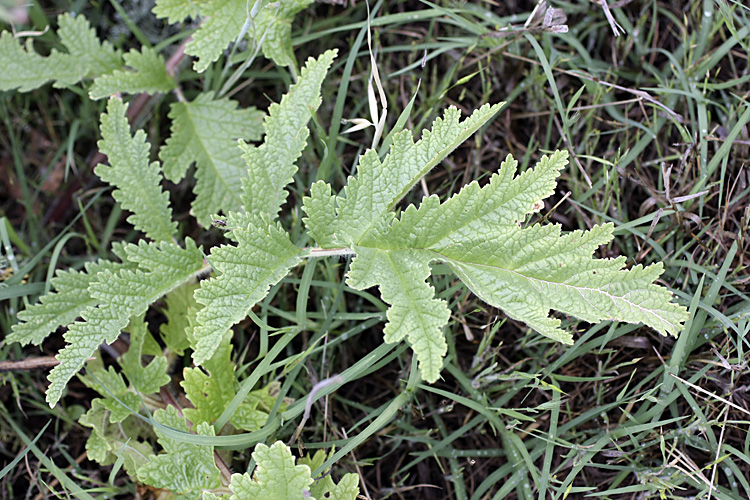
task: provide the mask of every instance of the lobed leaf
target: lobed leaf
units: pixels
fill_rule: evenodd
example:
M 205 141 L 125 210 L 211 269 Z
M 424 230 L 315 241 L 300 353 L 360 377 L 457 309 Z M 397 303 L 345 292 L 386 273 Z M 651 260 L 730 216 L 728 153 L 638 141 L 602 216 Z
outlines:
M 130 245 L 127 249 L 128 260 L 139 265 L 140 269 L 134 270 L 105 271 L 98 273 L 97 278 L 89 287 L 90 296 L 98 301 L 98 305 L 83 312 L 83 321 L 76 321 L 64 336 L 68 344 L 56 357 L 61 362 L 49 374 L 50 385 L 47 392 L 47 401 L 51 407 L 57 403 L 68 381 L 82 366 L 85 360 L 104 342 L 112 343 L 134 315 L 143 314 L 152 302 L 188 280 L 201 269 L 203 261 L 202 255 L 192 240 L 187 238 L 185 250 L 171 243 L 149 244 L 141 241 L 138 246 Z
M 55 291 L 40 297 L 40 302 L 30 306 L 18 313 L 19 322 L 13 325 L 11 333 L 6 337 L 6 342 L 18 342 L 23 345 L 31 343 L 38 346 L 51 333 L 61 326 L 65 326 L 79 318 L 84 311 L 99 304 L 98 300 L 92 297 L 88 290 L 90 283 L 96 279 L 96 273 L 107 270 L 113 272 L 128 267 L 126 264 L 120 264 L 101 260 L 96 263 L 85 263 L 85 271 L 67 270 L 58 270 L 55 277 L 51 279 L 51 284 Z
M 57 19 L 59 28 L 57 32 L 67 53 L 53 49 L 48 57 L 42 57 L 33 50 L 33 40 L 29 40 L 25 48 L 14 38 L 12 33 L 7 31 L 0 33 L 0 90 L 11 90 L 16 89 L 20 92 L 28 92 L 53 80 L 55 87 L 63 87 L 76 84 L 83 79 L 107 73 L 121 66 L 121 54 L 108 42 L 100 42 L 94 30 L 83 16 L 73 16 L 69 14 L 61 14 Z
M 101 115 L 101 128 L 102 138 L 98 143 L 101 152 L 109 157 L 110 166 L 99 164 L 95 169 L 95 173 L 104 181 L 117 187 L 112 196 L 125 208 L 133 213 L 126 219 L 137 229 L 143 231 L 150 238 L 156 241 L 171 241 L 176 232 L 177 226 L 172 217 L 168 193 L 162 190 L 160 185 L 161 177 L 158 162 L 149 163 L 149 145 L 144 132 L 140 129 L 132 137 L 126 114 L 127 106 L 118 97 L 111 97 L 107 105 L 107 112 Z
M 177 86 L 175 80 L 167 74 L 164 58 L 152 48 L 143 46 L 140 52 L 133 49 L 124 55 L 125 65 L 131 69 L 119 69 L 95 78 L 94 82 L 89 91 L 90 98 L 95 100 L 119 93 L 127 93 L 131 94 L 140 93 L 154 94 L 160 92 L 169 92 Z
M 240 146 L 244 153 L 243 157 L 248 165 L 248 176 L 243 179 L 244 194 L 242 200 L 245 211 L 251 214 L 267 214 L 275 218 L 287 196 L 286 185 L 290 183 L 297 170 L 295 164 L 306 144 L 309 133 L 307 123 L 318 108 L 321 102 L 320 89 L 322 82 L 337 53 L 330 49 L 316 59 L 310 58 L 302 70 L 298 82 L 290 87 L 289 91 L 278 104 L 272 104 L 263 124 L 266 135 L 264 143 L 258 147 L 241 142 Z
M 307 214 L 306 223 L 312 235 L 333 234 L 337 243 L 343 246 L 356 245 L 369 231 L 386 226 L 392 217 L 392 211 L 396 205 L 413 187 L 421 178 L 498 112 L 504 103 L 484 105 L 461 123 L 461 111 L 452 107 L 447 110 L 442 118 L 435 120 L 432 129 L 423 131 L 422 138 L 415 143 L 409 130 L 397 133 L 394 137 L 390 152 L 382 163 L 375 150 L 369 150 L 361 157 L 357 176 L 349 177 L 343 195 L 336 197 L 336 210 L 334 215 L 330 202 L 325 202 L 326 191 L 316 187 L 309 197 L 304 199 L 304 209 Z M 323 244 L 330 246 L 335 243 L 327 239 Z
M 267 0 L 254 20 L 254 37 L 257 43 L 262 39 L 262 49 L 264 56 L 280 66 L 296 66 L 296 61 L 292 49 L 291 26 L 296 14 L 312 4 L 314 0 L 288 0 L 281 2 L 275 2 Z
M 321 500 L 325 499 L 340 500 L 354 500 L 359 492 L 358 485 L 358 478 L 356 474 L 347 474 L 337 486 L 328 478 L 319 483 L 315 484 L 311 474 L 310 466 L 305 464 L 297 465 L 291 453 L 291 449 L 279 440 L 269 447 L 261 443 L 256 446 L 252 456 L 256 463 L 256 468 L 252 478 L 247 474 L 233 474 L 230 486 L 233 494 L 229 500 L 259 500 L 263 499 L 288 500 Z M 313 489 L 319 496 L 313 496 Z M 330 488 L 324 488 L 330 484 Z
M 171 378 L 167 375 L 168 367 L 167 358 L 160 352 L 151 359 L 145 367 L 142 363 L 144 345 L 147 341 L 154 342 L 142 317 L 134 317 L 130 323 L 130 345 L 128 351 L 120 357 L 120 364 L 131 385 L 141 396 L 157 393 L 161 387 L 169 383 Z
M 593 259 L 592 254 L 597 247 L 612 240 L 613 225 L 596 226 L 588 231 L 577 231 L 561 236 L 558 225 L 518 227 L 525 216 L 541 209 L 543 199 L 553 193 L 557 176 L 567 162 L 567 151 L 542 158 L 535 168 L 515 177 L 516 162 L 509 156 L 487 185 L 481 188 L 474 182 L 442 204 L 436 196 L 425 198 L 419 207 L 409 206 L 398 219 L 370 230 L 352 248 L 358 254 L 352 262 L 347 283 L 358 290 L 378 285 L 384 300 L 391 305 L 385 330 L 385 342 L 395 342 L 407 337 L 418 359 L 423 378 L 429 382 L 437 381 L 446 349 L 441 329 L 447 324 L 449 312 L 446 304 L 434 298 L 434 290 L 427 283 L 430 262 L 439 261 L 447 263 L 464 283 L 480 298 L 553 340 L 572 344 L 572 336 L 559 328 L 560 320 L 548 316 L 553 309 L 593 322 L 611 320 L 647 324 L 663 334 L 677 334 L 687 317 L 686 308 L 670 302 L 671 292 L 654 284 L 663 269 L 660 264 L 623 270 L 625 259 Z
M 119 457 L 123 457 L 123 465 L 127 473 L 132 477 L 136 477 L 137 469 L 148 462 L 149 457 L 153 456 L 153 450 L 150 445 L 137 439 L 142 430 L 136 417 L 131 417 L 122 422 L 113 422 L 110 417 L 111 412 L 103 403 L 102 399 L 94 399 L 89 410 L 79 418 L 79 423 L 92 429 L 86 443 L 87 458 L 95 461 L 103 466 L 114 464 Z
M 191 103 L 176 102 L 171 105 L 169 116 L 172 121 L 171 135 L 159 152 L 165 176 L 173 182 L 179 182 L 184 176 L 189 166 L 195 162 L 197 183 L 195 188 L 196 198 L 192 205 L 192 211 L 202 225 L 209 225 L 213 214 L 240 210 L 242 188 L 238 180 L 246 176 L 247 167 L 237 146 L 237 139 L 259 140 L 263 135 L 262 121 L 263 113 L 253 108 L 239 109 L 236 102 L 228 99 L 216 99 L 211 92 L 201 94 Z
M 208 261 L 219 275 L 203 281 L 195 294 L 196 301 L 204 306 L 197 314 L 197 326 L 193 332 L 195 340 L 193 359 L 196 364 L 202 364 L 212 356 L 232 326 L 246 317 L 253 306 L 265 297 L 270 286 L 281 280 L 292 266 L 296 265 L 304 255 L 302 250 L 292 244 L 286 231 L 279 225 L 271 223 L 267 217 L 252 217 L 244 227 L 233 229 L 232 234 L 238 243 L 236 247 L 226 245 L 213 248 Z
M 200 490 L 216 488 L 220 486 L 220 473 L 214 462 L 213 447 L 192 444 L 174 440 L 164 435 L 156 428 L 157 439 L 166 452 L 151 458 L 149 462 L 137 469 L 138 480 L 153 487 L 165 489 L 175 494 L 189 494 L 191 498 L 199 498 Z M 189 432 L 185 419 L 179 415 L 177 409 L 172 406 L 167 406 L 165 410 L 159 410 L 154 413 L 154 418 L 159 422 L 178 431 Z M 215 435 L 213 427 L 205 423 L 194 426 L 197 435 L 210 436 Z

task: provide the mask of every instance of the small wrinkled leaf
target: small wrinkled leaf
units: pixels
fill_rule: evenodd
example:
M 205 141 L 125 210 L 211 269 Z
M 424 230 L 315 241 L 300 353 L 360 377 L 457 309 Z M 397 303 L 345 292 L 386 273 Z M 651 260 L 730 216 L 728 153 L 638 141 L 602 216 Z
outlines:
M 89 92 L 90 97 L 95 100 L 119 93 L 126 93 L 130 94 L 141 93 L 151 94 L 170 91 L 176 87 L 176 83 L 172 77 L 167 74 L 164 58 L 151 48 L 143 47 L 141 51 L 132 50 L 124 55 L 125 64 L 129 69 L 116 70 L 111 73 L 102 75 L 96 78 Z
M 166 452 L 151 458 L 148 463 L 140 467 L 137 471 L 139 481 L 157 488 L 162 488 L 177 494 L 190 494 L 194 498 L 199 498 L 200 490 L 217 488 L 220 484 L 220 472 L 214 463 L 213 446 L 204 446 L 181 442 L 169 438 L 160 432 L 157 427 L 156 432 L 159 443 Z M 159 422 L 178 431 L 189 432 L 185 419 L 181 417 L 173 406 L 167 406 L 166 410 L 158 410 L 153 417 Z M 215 435 L 213 427 L 205 423 L 194 426 L 198 435 L 209 436 Z
M 263 500 L 267 499 L 282 500 L 323 500 L 327 498 L 339 500 L 354 500 L 359 492 L 357 475 L 348 473 L 337 486 L 328 476 L 315 485 L 311 473 L 310 465 L 302 464 L 295 465 L 295 460 L 289 447 L 279 440 L 269 447 L 261 443 L 256 446 L 252 456 L 256 463 L 256 468 L 252 478 L 247 474 L 233 474 L 230 486 L 233 493 L 230 500 Z M 313 495 L 313 490 L 321 496 Z M 330 492 L 329 497 L 324 495 Z M 320 488 L 321 483 L 324 487 Z
M 69 14 L 62 14 L 57 19 L 59 27 L 57 34 L 68 52 L 64 53 L 53 49 L 48 57 L 42 57 L 33 50 L 31 39 L 24 48 L 13 36 L 12 32 L 6 31 L 0 34 L 0 90 L 16 90 L 26 92 L 37 88 L 50 81 L 54 81 L 54 87 L 63 87 L 76 84 L 83 79 L 107 73 L 121 66 L 121 54 L 108 42 L 100 42 L 94 30 L 83 16 L 74 17 Z

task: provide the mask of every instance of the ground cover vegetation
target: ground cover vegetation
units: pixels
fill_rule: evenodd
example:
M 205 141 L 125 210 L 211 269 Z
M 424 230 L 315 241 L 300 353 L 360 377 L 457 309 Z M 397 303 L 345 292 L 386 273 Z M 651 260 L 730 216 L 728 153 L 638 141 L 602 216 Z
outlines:
M 750 306 L 746 292 L 750 181 L 748 161 L 750 8 L 731 0 L 663 4 L 656 2 L 350 2 L 186 2 L 173 1 L 3 5 L 0 41 L 2 246 L 0 390 L 4 498 L 319 498 L 746 498 L 750 496 L 746 338 Z

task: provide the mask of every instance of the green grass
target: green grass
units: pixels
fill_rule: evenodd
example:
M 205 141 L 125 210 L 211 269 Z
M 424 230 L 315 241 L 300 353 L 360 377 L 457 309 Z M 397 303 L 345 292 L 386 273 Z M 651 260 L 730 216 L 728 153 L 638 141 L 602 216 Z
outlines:
M 750 10 L 738 1 L 693 1 L 676 7 L 667 2 L 609 3 L 613 17 L 626 33 L 616 38 L 599 4 L 582 1 L 553 3 L 567 13 L 568 34 L 521 30 L 535 3 L 473 2 L 379 2 L 371 5 L 374 46 L 389 105 L 388 132 L 408 105 L 405 127 L 421 130 L 449 103 L 469 111 L 486 102 L 509 101 L 498 117 L 431 173 L 406 201 L 416 202 L 427 192 L 446 197 L 469 180 L 488 177 L 509 152 L 526 168 L 546 150 L 569 149 L 573 161 L 540 216 L 571 230 L 613 221 L 616 238 L 599 256 L 626 255 L 630 265 L 664 262 L 663 281 L 691 311 L 691 320 L 678 339 L 664 338 L 644 327 L 606 323 L 593 326 L 562 317 L 577 341 L 571 348 L 551 343 L 473 298 L 447 269 L 436 265 L 432 284 L 455 313 L 446 332 L 449 348 L 442 381 L 430 386 L 417 383 L 410 349 L 381 343 L 385 305 L 374 290 L 359 292 L 342 284 L 348 262 L 314 258 L 277 285 L 236 333 L 234 350 L 244 391 L 274 380 L 281 381 L 280 397 L 264 430 L 237 436 L 197 437 L 193 441 L 240 450 L 228 466 L 241 473 L 251 467 L 249 449 L 258 441 L 291 440 L 315 383 L 339 373 L 341 381 L 320 390 L 296 446 L 311 450 L 335 446 L 336 472 L 360 472 L 364 497 L 437 499 L 690 498 L 750 498 L 749 377 L 750 298 L 747 293 L 750 184 L 748 161 Z M 53 272 L 108 255 L 110 242 L 138 238 L 123 222 L 124 216 L 93 174 L 101 103 L 86 100 L 82 88 L 61 90 L 46 86 L 30 94 L 0 94 L 0 265 L 0 326 L 7 333 L 18 311 L 47 289 Z M 75 422 L 94 396 L 79 382 L 73 382 L 63 402 L 51 411 L 44 402 L 46 370 L 4 370 L 0 364 L 0 467 L 0 489 L 10 498 L 42 498 L 63 491 L 77 498 L 134 498 L 137 487 L 122 473 L 86 460 L 83 446 L 88 430 Z M 325 179 L 340 188 L 371 138 L 372 129 L 342 136 L 341 118 L 367 117 L 366 88 L 370 70 L 365 2 L 346 7 L 319 4 L 297 17 L 294 37 L 298 62 L 335 46 L 341 53 L 327 83 L 290 206 L 295 206 L 312 179 Z M 294 76 L 240 49 L 201 80 L 184 67 L 183 91 L 221 89 L 240 67 L 230 95 L 244 104 L 263 108 L 283 94 Z M 103 36 L 115 25 L 131 33 L 112 40 L 127 49 L 151 36 L 108 3 L 80 3 L 30 8 L 31 29 L 42 29 L 62 10 L 82 8 Z M 135 122 L 155 145 L 166 137 L 169 95 L 149 98 Z M 200 243 L 216 243 L 219 235 L 189 223 L 190 186 L 183 184 L 169 187 L 182 232 Z M 59 333 L 37 348 L 0 344 L 1 363 L 54 355 L 63 343 Z M 299 239 L 300 213 L 284 213 L 285 220 Z M 176 48 L 185 33 L 163 32 Z M 282 396 L 296 401 L 282 410 Z M 115 343 L 109 352 L 121 352 L 125 344 Z M 497 31 L 512 24 L 514 32 Z

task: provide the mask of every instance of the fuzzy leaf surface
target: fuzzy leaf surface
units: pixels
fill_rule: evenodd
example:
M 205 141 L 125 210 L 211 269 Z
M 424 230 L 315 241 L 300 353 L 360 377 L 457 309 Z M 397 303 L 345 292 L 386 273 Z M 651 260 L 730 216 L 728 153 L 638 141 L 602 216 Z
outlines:
M 168 362 L 166 357 L 160 353 L 152 358 L 145 367 L 142 363 L 142 358 L 145 342 L 153 340 L 142 317 L 134 317 L 131 321 L 129 328 L 130 332 L 130 345 L 128 351 L 120 357 L 120 364 L 130 383 L 138 392 L 142 396 L 157 393 L 163 385 L 169 384 L 170 378 L 167 374 L 168 368 Z
M 291 32 L 291 25 L 296 14 L 312 4 L 314 0 L 287 0 L 282 2 L 267 1 L 254 20 L 256 43 L 263 37 L 263 41 L 261 46 L 264 56 L 279 66 L 297 65 L 293 54 Z
M 254 217 L 245 226 L 232 231 L 237 246 L 225 245 L 213 248 L 209 259 L 213 268 L 219 275 L 203 281 L 195 294 L 196 301 L 204 306 L 197 314 L 197 326 L 193 332 L 195 342 L 193 359 L 196 364 L 201 364 L 212 357 L 231 327 L 246 317 L 253 306 L 265 297 L 270 287 L 282 279 L 303 257 L 303 251 L 291 242 L 287 233 L 280 225 L 273 223 L 266 217 Z
M 592 254 L 597 247 L 612 241 L 612 224 L 562 235 L 558 225 L 536 225 L 523 229 L 518 225 L 528 215 L 543 208 L 542 200 L 553 193 L 560 170 L 567 164 L 567 152 L 558 152 L 550 157 L 544 156 L 536 167 L 515 177 L 517 162 L 509 156 L 483 188 L 474 181 L 444 203 L 434 196 L 424 198 L 419 208 L 410 205 L 397 220 L 369 229 L 353 247 L 357 255 L 352 262 L 347 283 L 357 290 L 379 285 L 384 300 L 390 305 L 384 340 L 394 342 L 407 338 L 417 357 L 423 378 L 429 382 L 437 381 L 446 349 L 441 329 L 448 323 L 449 311 L 445 302 L 434 297 L 434 290 L 427 282 L 430 262 L 440 261 L 448 264 L 462 281 L 480 298 L 553 340 L 572 344 L 572 335 L 559 328 L 560 321 L 548 315 L 553 308 L 590 322 L 610 320 L 647 324 L 663 334 L 677 334 L 687 318 L 686 309 L 670 301 L 671 292 L 652 283 L 662 272 L 661 264 L 624 270 L 624 259 L 593 259 Z
M 149 163 L 149 145 L 146 141 L 146 135 L 142 130 L 138 130 L 135 135 L 131 136 L 129 123 L 125 114 L 127 107 L 119 98 L 111 97 L 107 105 L 107 112 L 101 115 L 101 130 L 102 138 L 98 143 L 101 152 L 108 155 L 110 166 L 99 164 L 95 169 L 95 173 L 104 181 L 118 187 L 112 194 L 123 208 L 133 213 L 126 219 L 137 229 L 142 231 L 153 241 L 170 241 L 176 232 L 177 225 L 172 219 L 168 193 L 162 190 L 160 169 L 157 162 Z
M 214 462 L 213 447 L 196 445 L 171 439 L 160 432 L 157 427 L 156 432 L 158 440 L 165 452 L 154 457 L 137 471 L 138 479 L 144 483 L 158 488 L 162 488 L 176 494 L 189 494 L 194 498 L 199 498 L 200 490 L 217 488 L 220 484 L 219 471 Z M 164 410 L 155 411 L 154 417 L 157 421 L 167 426 L 180 431 L 189 432 L 185 419 L 179 415 L 175 407 L 170 405 Z M 211 436 L 215 435 L 213 427 L 205 423 L 194 426 L 198 435 Z
M 200 2 L 200 12 L 204 19 L 200 27 L 193 36 L 193 40 L 186 45 L 185 53 L 198 57 L 192 68 L 199 73 L 205 71 L 209 65 L 219 59 L 222 53 L 239 35 L 248 17 L 249 2 L 245 0 L 213 0 L 208 2 Z
M 6 338 L 6 342 L 19 342 L 24 345 L 31 343 L 38 346 L 51 333 L 60 327 L 71 323 L 81 316 L 82 312 L 92 307 L 96 307 L 99 303 L 96 299 L 91 297 L 88 288 L 98 272 L 107 270 L 113 272 L 127 265 L 100 260 L 96 263 L 85 263 L 85 271 L 67 270 L 58 270 L 51 283 L 55 291 L 40 297 L 39 303 L 30 306 L 18 313 L 19 322 L 12 327 L 12 331 Z
M 103 403 L 102 399 L 94 399 L 89 410 L 79 419 L 79 423 L 92 429 L 86 443 L 87 457 L 103 466 L 111 465 L 117 460 L 118 455 L 123 457 L 123 465 L 130 477 L 135 477 L 137 469 L 148 462 L 149 457 L 153 456 L 153 451 L 150 445 L 137 439 L 141 433 L 139 421 L 134 417 L 128 418 L 122 422 L 113 423 L 110 417 L 111 412 Z
M 140 93 L 154 94 L 160 92 L 168 92 L 176 87 L 176 83 L 172 77 L 167 74 L 164 58 L 152 48 L 143 47 L 141 51 L 132 50 L 124 55 L 125 65 L 130 69 L 119 69 L 107 74 L 102 75 L 96 78 L 89 92 L 90 97 L 95 100 L 110 96 L 118 92 L 131 94 Z
M 237 139 L 259 140 L 263 135 L 262 119 L 264 114 L 253 107 L 239 110 L 236 102 L 228 99 L 215 99 L 213 93 L 203 93 L 190 103 L 176 102 L 171 105 L 169 116 L 172 121 L 171 135 L 159 152 L 165 176 L 173 182 L 179 182 L 184 176 L 189 166 L 195 162 L 197 183 L 195 189 L 196 197 L 192 205 L 193 212 L 201 224 L 209 226 L 212 214 L 240 210 L 242 189 L 239 179 L 245 178 L 247 166 L 237 145 Z
M 286 199 L 287 193 L 285 186 L 290 183 L 297 170 L 295 163 L 300 156 L 306 144 L 309 133 L 307 126 L 308 122 L 321 103 L 320 88 L 323 80 L 336 55 L 336 50 L 329 50 L 316 59 L 310 58 L 302 70 L 298 82 L 290 87 L 289 92 L 282 98 L 281 102 L 272 104 L 263 124 L 266 135 L 264 143 L 258 146 L 240 142 L 248 168 L 248 176 L 243 179 L 244 194 L 242 200 L 245 211 L 251 214 L 267 214 L 275 218 Z
M 115 340 L 133 315 L 143 314 L 151 303 L 188 280 L 202 268 L 203 256 L 192 240 L 187 238 L 185 249 L 171 243 L 148 244 L 143 241 L 127 247 L 127 259 L 140 267 L 136 270 L 103 271 L 97 274 L 97 279 L 89 286 L 89 293 L 98 303 L 97 307 L 82 312 L 83 321 L 78 321 L 71 325 L 64 337 L 68 344 L 56 357 L 61 362 L 49 374 L 50 385 L 47 392 L 47 401 L 51 407 L 58 402 L 67 383 L 82 366 L 85 360 L 104 342 L 110 343 Z
M 355 245 L 371 230 L 384 227 L 390 221 L 394 207 L 413 187 L 421 178 L 498 112 L 504 103 L 484 105 L 463 121 L 459 110 L 452 107 L 447 109 L 443 117 L 436 120 L 431 130 L 425 130 L 420 140 L 415 143 L 409 130 L 400 131 L 394 137 L 390 152 L 382 163 L 375 150 L 368 150 L 360 159 L 357 176 L 349 177 L 343 196 L 336 196 L 336 210 L 325 198 L 330 196 L 325 189 L 314 186 L 310 197 L 304 199 L 304 209 L 307 215 L 305 222 L 312 235 L 335 235 L 334 239 L 326 238 L 317 243 L 322 247 Z
M 63 14 L 58 17 L 58 35 L 67 53 L 53 49 L 48 57 L 43 57 L 34 51 L 30 40 L 24 48 L 10 31 L 4 31 L 0 36 L 0 90 L 11 90 L 16 89 L 21 92 L 27 92 L 43 85 L 52 80 L 55 87 L 63 87 L 76 84 L 83 79 L 109 72 L 121 66 L 121 54 L 108 42 L 101 43 L 94 30 L 83 16 L 74 17 L 69 14 Z
M 306 465 L 296 465 L 290 450 L 283 442 L 277 441 L 269 447 L 261 443 L 256 446 L 252 456 L 257 463 L 253 478 L 248 474 L 234 474 L 229 488 L 234 492 L 230 500 L 258 500 L 272 498 L 278 500 L 304 500 L 312 498 L 309 493 L 310 486 L 313 482 L 310 468 Z

